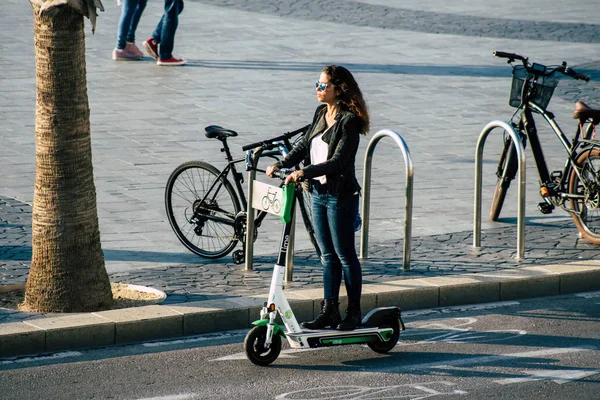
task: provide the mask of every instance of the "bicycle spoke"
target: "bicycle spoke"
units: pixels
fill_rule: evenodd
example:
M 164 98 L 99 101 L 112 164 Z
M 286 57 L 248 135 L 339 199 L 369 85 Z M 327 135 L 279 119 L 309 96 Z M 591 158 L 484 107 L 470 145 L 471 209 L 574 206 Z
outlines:
M 191 162 L 183 164 L 175 170 L 169 179 L 167 187 L 167 213 L 171 224 L 180 241 L 193 252 L 202 256 L 216 258 L 224 255 L 231 251 L 237 242 L 232 222 L 240 209 L 232 187 L 224 178 L 217 181 L 219 173 L 216 169 L 208 164 L 200 162 Z
M 600 151 L 596 150 L 591 150 L 581 154 L 578 159 L 580 167 L 578 176 L 575 170 L 572 172 L 570 193 L 578 195 L 578 197 L 571 200 L 571 205 L 574 211 L 574 218 L 576 226 L 584 237 L 593 243 L 600 244 L 600 183 L 599 179 L 600 163 Z

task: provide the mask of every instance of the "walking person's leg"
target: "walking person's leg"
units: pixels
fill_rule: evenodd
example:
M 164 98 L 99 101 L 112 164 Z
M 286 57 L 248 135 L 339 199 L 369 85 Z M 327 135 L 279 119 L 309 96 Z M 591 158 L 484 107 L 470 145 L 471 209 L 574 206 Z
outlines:
M 183 65 L 186 61 L 181 58 L 177 58 L 173 56 L 174 40 L 178 24 L 178 16 L 183 10 L 184 5 L 183 0 L 165 0 L 165 10 L 158 51 L 158 65 Z
M 147 0 L 136 0 L 137 3 L 131 19 L 129 30 L 127 34 L 126 41 L 126 48 L 133 53 L 139 55 L 140 57 L 144 55 L 143 54 L 140 49 L 136 46 L 135 41 L 135 36 L 138 25 L 142 15 L 145 9 L 147 4 Z
M 308 322 L 303 322 L 302 327 L 310 329 L 321 329 L 330 326 L 335 328 L 341 320 L 339 312 L 339 290 L 341 285 L 342 273 L 342 268 L 334 248 L 330 232 L 330 228 L 327 217 L 328 213 L 328 208 L 332 206 L 329 202 L 330 195 L 319 195 L 316 191 L 313 193 L 312 206 L 312 221 L 315 232 L 315 237 L 322 253 L 324 295 L 324 299 L 321 303 L 321 309 L 320 313 L 315 320 Z
M 147 40 L 143 42 L 143 46 L 147 52 L 153 59 L 158 60 L 158 47 L 161 40 L 162 28 L 165 19 L 165 15 L 163 14 L 156 27 L 151 37 L 147 39 Z
M 130 29 L 131 24 L 135 14 L 137 5 L 137 0 L 124 0 L 122 6 L 122 10 L 118 25 L 117 40 L 116 47 L 113 51 L 112 57 L 114 61 L 135 60 L 141 58 L 142 54 L 137 54 L 128 49 L 126 45 L 127 39 Z

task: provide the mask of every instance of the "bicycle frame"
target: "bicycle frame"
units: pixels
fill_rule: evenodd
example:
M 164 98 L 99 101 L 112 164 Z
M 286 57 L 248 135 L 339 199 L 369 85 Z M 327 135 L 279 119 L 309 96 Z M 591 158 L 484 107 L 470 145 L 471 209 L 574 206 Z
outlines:
M 560 205 L 567 211 L 572 213 L 576 211 L 564 207 L 564 199 L 581 198 L 582 196 L 570 194 L 566 193 L 567 179 L 572 168 L 579 177 L 581 168 L 576 163 L 574 156 L 582 144 L 586 144 L 590 145 L 590 150 L 594 148 L 600 148 L 600 142 L 587 139 L 585 133 L 583 138 L 579 139 L 583 129 L 579 126 L 571 142 L 556 122 L 554 118 L 554 114 L 544 109 L 533 101 L 529 101 L 520 106 L 515 113 L 513 117 L 521 113 L 519 128 L 519 132 L 526 135 L 531 145 L 531 149 L 542 186 L 552 182 L 539 139 L 535 120 L 532 111 L 542 115 L 549 125 L 561 143 L 567 154 L 567 160 L 563 169 L 559 184 L 560 188 L 559 196 L 561 200 L 558 205 Z M 588 126 L 586 133 L 590 130 L 591 126 Z
M 214 201 L 224 181 L 231 172 L 233 178 L 236 194 L 241 204 L 242 210 L 247 210 L 248 206 L 247 200 L 242 185 L 244 181 L 242 173 L 238 172 L 234 165 L 246 161 L 246 158 L 235 159 L 234 161 L 226 141 L 223 141 L 223 147 L 221 151 L 225 152 L 228 163 L 215 180 L 207 191 L 205 196 L 200 200 L 200 204 L 204 204 L 207 200 Z M 281 155 L 285 156 L 288 152 L 288 148 L 292 146 L 288 141 L 279 145 L 277 149 L 270 152 L 263 153 L 263 156 Z M 206 214 L 202 218 L 233 226 L 235 222 L 235 215 L 232 215 L 230 219 Z M 255 220 L 256 227 L 259 227 L 262 221 L 268 213 L 264 211 L 258 211 Z M 218 185 L 217 190 L 214 189 Z

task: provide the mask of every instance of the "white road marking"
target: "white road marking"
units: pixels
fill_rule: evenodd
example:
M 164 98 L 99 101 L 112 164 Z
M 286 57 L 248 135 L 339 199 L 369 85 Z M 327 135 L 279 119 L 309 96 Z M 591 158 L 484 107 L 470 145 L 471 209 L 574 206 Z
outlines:
M 576 347 L 547 349 L 515 353 L 509 353 L 505 354 L 462 358 L 446 361 L 438 361 L 411 365 L 376 368 L 364 368 L 364 372 L 379 373 L 390 371 L 397 372 L 407 370 L 420 370 L 434 368 L 455 367 L 475 364 L 476 365 L 488 363 L 505 361 L 509 359 L 520 358 L 540 357 L 584 351 L 598 350 L 598 347 L 588 346 L 578 346 Z
M 595 291 L 597 292 L 588 292 L 575 294 L 575 296 L 580 297 L 587 298 L 591 298 L 600 297 L 600 291 Z
M 184 394 L 172 395 L 156 397 L 149 398 L 137 399 L 135 400 L 192 400 L 199 397 L 195 396 L 197 395 L 192 393 L 193 394 Z
M 11 360 L 0 361 L 0 365 L 16 364 L 21 363 L 33 362 L 51 360 L 73 357 L 78 357 L 83 355 L 82 353 L 75 351 L 65 351 L 67 352 L 62 352 L 49 355 L 32 356 L 28 357 L 22 357 Z
M 321 348 L 317 348 L 295 349 L 288 349 L 284 350 L 280 353 L 279 358 L 298 358 L 292 354 L 297 353 L 311 351 L 327 350 L 328 348 L 323 347 Z M 242 360 L 247 360 L 247 356 L 246 356 L 245 352 L 241 352 L 211 360 L 208 361 L 221 361 Z
M 350 400 L 369 399 L 398 399 L 405 398 L 415 400 L 425 399 L 440 395 L 462 395 L 468 393 L 462 390 L 452 389 L 456 384 L 444 381 L 432 382 L 400 385 L 379 387 L 357 386 L 333 386 L 317 387 L 284 393 L 275 397 L 276 400 L 295 399 L 325 400 L 338 399 Z
M 460 312 L 478 310 L 485 310 L 520 305 L 520 303 L 515 301 L 506 301 L 502 302 L 497 302 L 478 304 L 438 308 L 419 310 L 406 311 L 402 311 L 402 317 L 413 317 L 426 315 L 443 313 Z
M 531 381 L 544 380 L 552 380 L 558 384 L 562 384 L 600 373 L 600 369 L 590 370 L 581 369 L 579 370 L 546 370 L 522 371 L 531 375 L 524 377 L 503 379 L 494 381 L 494 382 L 502 385 L 507 384 L 519 383 Z
M 399 346 L 410 346 L 425 343 L 443 342 L 462 343 L 491 342 L 508 340 L 528 333 L 526 331 L 513 329 L 503 330 L 475 331 L 469 326 L 476 323 L 478 319 L 471 317 L 434 320 L 428 323 L 422 324 L 428 321 L 419 321 L 406 324 L 408 330 L 401 333 Z M 401 339 L 409 339 L 412 337 L 427 337 L 429 334 L 431 337 L 412 343 L 403 343 Z
M 156 347 L 172 345 L 181 344 L 200 342 L 211 340 L 219 340 L 233 338 L 241 337 L 246 335 L 247 331 L 240 332 L 237 331 L 233 332 L 224 332 L 216 334 L 209 334 L 198 337 L 196 337 L 185 339 L 178 339 L 166 341 L 143 343 L 142 346 L 147 347 Z

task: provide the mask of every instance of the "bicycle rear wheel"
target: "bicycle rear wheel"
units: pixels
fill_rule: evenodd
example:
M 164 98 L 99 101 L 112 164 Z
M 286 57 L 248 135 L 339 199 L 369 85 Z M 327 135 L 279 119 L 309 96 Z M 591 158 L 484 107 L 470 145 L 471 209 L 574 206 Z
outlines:
M 234 220 L 240 209 L 239 200 L 230 182 L 224 176 L 214 185 L 220 173 L 215 167 L 204 162 L 194 161 L 181 164 L 171 174 L 166 185 L 165 198 L 166 210 L 169 222 L 176 235 L 183 245 L 197 255 L 208 258 L 219 258 L 225 256 L 233 250 L 237 243 L 234 226 Z
M 596 149 L 585 150 L 578 155 L 576 159 L 577 165 L 581 167 L 579 176 L 573 167 L 569 175 L 569 194 L 580 196 L 577 198 L 572 198 L 570 202 L 571 208 L 575 211 L 572 215 L 576 226 L 583 237 L 590 242 L 594 244 L 600 244 L 600 150 Z

